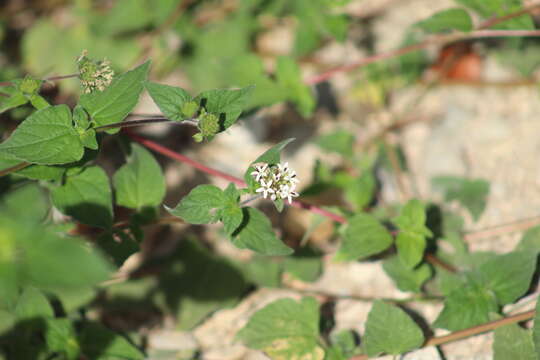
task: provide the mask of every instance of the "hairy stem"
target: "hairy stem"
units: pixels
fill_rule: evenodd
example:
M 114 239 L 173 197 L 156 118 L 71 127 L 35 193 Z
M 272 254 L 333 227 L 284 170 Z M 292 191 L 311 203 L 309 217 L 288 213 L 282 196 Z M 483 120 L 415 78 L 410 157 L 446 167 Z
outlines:
M 18 164 L 8 168 L 1 170 L 0 171 L 0 177 L 10 174 L 10 173 L 18 171 L 32 165 L 31 163 L 26 162 L 22 162 Z

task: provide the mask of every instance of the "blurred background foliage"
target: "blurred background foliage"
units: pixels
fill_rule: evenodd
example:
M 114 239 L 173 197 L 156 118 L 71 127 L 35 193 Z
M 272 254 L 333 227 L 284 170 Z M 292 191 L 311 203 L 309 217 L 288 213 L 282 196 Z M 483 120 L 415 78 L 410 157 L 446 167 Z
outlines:
M 289 101 L 300 117 L 310 118 L 318 106 L 327 105 L 333 116 L 339 110 L 327 83 L 311 87 L 304 83 L 304 76 L 317 74 L 333 66 L 320 59 L 318 51 L 333 44 L 349 42 L 364 55 L 375 54 L 378 48 L 370 24 L 376 13 L 365 17 L 349 14 L 343 9 L 351 0 L 27 0 L 11 0 L 0 3 L 0 82 L 23 77 L 28 73 L 38 78 L 76 73 L 76 57 L 86 48 L 93 58 L 108 58 L 118 74 L 152 58 L 151 78 L 157 81 L 161 79 L 190 90 L 193 95 L 207 89 L 255 86 L 247 107 L 251 109 Z M 1 286 L 12 291 L 0 301 L 0 331 L 5 331 L 0 341 L 7 349 L 8 355 L 28 340 L 28 358 L 46 358 L 41 334 L 37 342 L 35 333 L 46 334 L 48 349 L 65 353 L 66 358 L 74 358 L 80 349 L 96 358 L 144 358 L 132 342 L 143 345 L 144 330 L 165 323 L 181 330 L 191 330 L 215 310 L 234 305 L 256 287 L 280 288 L 286 280 L 315 281 L 324 269 L 320 249 L 303 248 L 290 257 L 253 257 L 250 262 L 217 254 L 195 239 L 199 230 L 190 230 L 187 239 L 167 253 L 149 257 L 131 276 L 131 281 L 111 281 L 95 292 L 94 285 L 107 281 L 113 272 L 111 264 L 121 265 L 130 255 L 138 251 L 142 236 L 141 225 L 156 219 L 157 211 L 135 214 L 128 225 L 130 234 L 107 232 L 97 235 L 94 230 L 77 224 L 75 232 L 93 239 L 96 246 L 109 256 L 110 264 L 78 242 L 64 248 L 62 233 L 71 230 L 70 226 L 42 225 L 43 219 L 50 219 L 50 201 L 39 186 L 25 184 L 24 180 L 0 178 L 0 246 L 0 260 L 16 256 L 14 242 L 21 243 L 29 255 Z M 367 108 L 385 109 L 396 89 L 425 80 L 427 72 L 438 71 L 439 80 L 481 81 L 477 65 L 488 55 L 515 71 L 517 79 L 533 79 L 540 63 L 538 39 L 497 39 L 446 46 L 435 54 L 421 51 L 367 66 L 349 75 L 352 80 L 347 86 L 353 99 Z M 379 199 L 379 169 L 407 172 L 407 163 L 399 146 L 373 140 L 373 151 L 359 151 L 357 135 L 363 124 L 358 120 L 354 129 L 331 129 L 312 141 L 324 151 L 338 156 L 338 165 L 317 161 L 313 167 L 313 182 L 305 187 L 302 195 L 308 198 L 337 191 L 344 210 L 333 209 L 348 215 L 369 208 L 378 219 L 385 220 L 399 212 L 396 203 L 373 208 Z M 432 179 L 447 201 L 457 201 L 476 221 L 485 209 L 490 184 L 484 180 L 445 176 Z M 449 25 L 445 16 L 421 22 L 401 32 L 395 48 L 421 41 L 425 35 L 446 32 L 450 27 L 468 31 L 473 24 L 466 13 L 457 11 Z M 419 292 L 435 270 L 425 263 L 413 272 L 402 268 L 392 257 L 384 263 L 384 269 L 401 290 Z M 75 104 L 79 88 L 78 79 L 68 79 L 42 89 L 51 103 Z M 455 224 L 447 220 L 446 238 L 458 251 L 454 254 L 441 253 L 444 259 L 474 263 L 459 235 L 464 221 L 459 217 Z M 0 114 L 0 134 L 7 134 L 32 111 L 29 105 Z M 459 0 L 456 5 L 465 5 L 483 18 L 493 12 L 481 2 Z M 535 24 L 528 17 L 515 19 L 501 28 L 533 29 Z M 301 247 L 323 220 L 315 217 L 310 228 L 298 238 Z M 93 321 L 130 335 L 130 342 Z M 87 280 L 83 283 L 67 275 L 74 269 Z M 37 316 L 47 319 L 45 324 L 29 321 Z M 332 243 L 336 237 L 332 229 L 325 240 Z M 27 290 L 21 294 L 14 288 L 27 285 Z M 7 185 L 17 189 L 6 196 Z M 15 341 L 22 329 L 28 335 Z M 61 323 L 67 315 L 74 323 Z M 449 68 L 445 62 L 448 58 L 455 60 Z M 156 237 L 167 236 L 168 229 Z M 58 172 L 50 176 L 58 181 Z

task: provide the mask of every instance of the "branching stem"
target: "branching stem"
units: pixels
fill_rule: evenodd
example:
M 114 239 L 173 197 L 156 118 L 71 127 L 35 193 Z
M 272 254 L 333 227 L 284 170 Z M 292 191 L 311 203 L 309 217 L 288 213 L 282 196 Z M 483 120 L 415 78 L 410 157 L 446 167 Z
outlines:
M 75 74 L 74 74 L 55 76 L 49 77 L 44 79 L 44 81 L 57 81 L 65 79 L 78 77 L 80 75 L 77 73 Z M 3 81 L 5 82 L 0 82 L 0 87 L 4 87 L 13 85 L 13 82 L 9 81 Z
M 377 54 L 370 56 L 349 64 L 336 67 L 316 76 L 306 79 L 305 83 L 309 85 L 314 85 L 325 81 L 340 73 L 348 72 L 379 61 L 401 56 L 413 52 L 423 49 L 433 44 L 443 45 L 457 41 L 472 39 L 499 37 L 531 37 L 540 36 L 540 30 L 486 30 L 486 29 L 514 18 L 527 14 L 540 7 L 540 1 L 509 14 L 488 20 L 479 25 L 476 30 L 468 33 L 454 33 L 438 35 L 434 35 L 420 42 L 400 48 Z

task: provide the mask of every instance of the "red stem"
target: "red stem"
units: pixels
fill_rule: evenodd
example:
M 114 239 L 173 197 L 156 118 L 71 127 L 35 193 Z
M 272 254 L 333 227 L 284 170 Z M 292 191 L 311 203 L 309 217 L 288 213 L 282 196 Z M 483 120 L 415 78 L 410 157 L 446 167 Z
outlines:
M 220 177 L 233 183 L 240 186 L 246 186 L 245 182 L 239 178 L 230 175 L 215 169 L 206 166 L 190 158 L 179 153 L 173 151 L 150 140 L 137 135 L 132 133 L 133 132 L 124 131 L 125 135 L 126 134 L 135 141 L 163 155 L 176 160 L 190 165 L 209 175 Z
M 167 157 L 190 165 L 209 175 L 220 177 L 237 185 L 242 186 L 246 186 L 246 183 L 241 179 L 223 172 L 206 166 L 186 156 L 173 151 L 163 146 L 158 144 L 153 141 L 140 136 L 128 131 L 124 130 L 124 133 L 130 137 L 133 140 Z M 335 221 L 343 224 L 347 222 L 345 218 L 341 216 L 316 206 L 299 201 L 293 201 L 291 205 L 295 207 L 307 210 L 313 213 L 319 214 Z

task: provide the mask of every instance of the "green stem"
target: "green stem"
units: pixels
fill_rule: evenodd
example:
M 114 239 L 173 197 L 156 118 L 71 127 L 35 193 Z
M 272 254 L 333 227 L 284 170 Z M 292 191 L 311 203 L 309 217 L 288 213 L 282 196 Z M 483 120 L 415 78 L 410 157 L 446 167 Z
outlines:
M 262 195 L 260 194 L 253 196 L 244 200 L 241 202 L 240 202 L 239 206 L 242 207 L 253 201 L 258 199 L 262 197 Z

